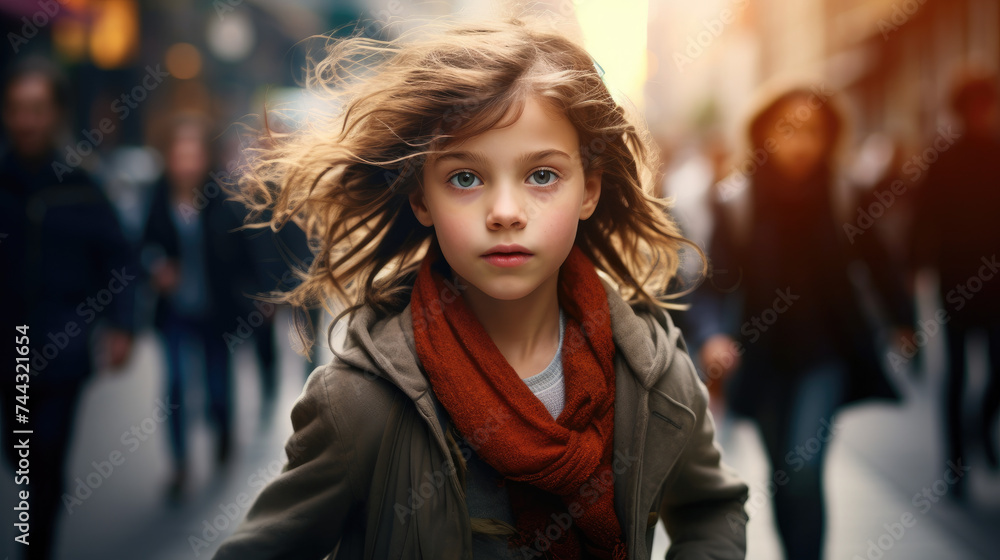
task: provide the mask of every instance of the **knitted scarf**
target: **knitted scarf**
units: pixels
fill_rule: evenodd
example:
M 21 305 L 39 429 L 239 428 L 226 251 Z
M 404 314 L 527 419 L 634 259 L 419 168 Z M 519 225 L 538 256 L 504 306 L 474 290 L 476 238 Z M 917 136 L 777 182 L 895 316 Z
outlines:
M 592 263 L 576 245 L 559 271 L 558 300 L 567 315 L 562 351 L 566 392 L 564 409 L 556 420 L 508 363 L 476 317 L 434 265 L 438 258 L 429 254 L 420 267 L 411 297 L 416 352 L 435 394 L 449 414 L 460 434 L 474 442 L 476 453 L 504 477 L 519 534 L 510 542 L 514 548 L 532 550 L 555 559 L 587 557 L 585 551 L 617 560 L 626 558 L 626 548 L 614 507 L 614 475 L 612 468 L 615 388 L 614 351 L 606 293 Z

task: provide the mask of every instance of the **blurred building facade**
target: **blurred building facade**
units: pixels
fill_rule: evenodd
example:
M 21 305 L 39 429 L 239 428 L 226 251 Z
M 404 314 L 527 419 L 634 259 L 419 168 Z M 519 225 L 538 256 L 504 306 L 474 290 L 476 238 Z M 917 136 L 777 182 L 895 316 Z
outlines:
M 648 22 L 650 75 L 645 88 L 647 116 L 656 135 L 669 138 L 712 127 L 721 128 L 734 142 L 740 139 L 741 127 L 756 96 L 770 84 L 819 83 L 845 93 L 854 117 L 854 139 L 859 140 L 876 131 L 899 137 L 923 139 L 938 125 L 956 69 L 967 65 L 995 72 L 1000 68 L 1000 5 L 993 0 L 824 0 L 797 2 L 786 0 L 715 0 L 694 6 L 679 0 L 652 0 Z

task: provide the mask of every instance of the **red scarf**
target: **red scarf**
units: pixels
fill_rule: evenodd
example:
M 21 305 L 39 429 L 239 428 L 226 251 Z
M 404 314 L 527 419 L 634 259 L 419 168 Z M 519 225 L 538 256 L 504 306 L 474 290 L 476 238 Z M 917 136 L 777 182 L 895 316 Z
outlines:
M 583 535 L 591 547 L 616 560 L 626 558 L 626 548 L 614 507 L 614 491 L 612 466 L 615 386 L 614 352 L 607 295 L 592 263 L 575 245 L 559 272 L 559 303 L 567 315 L 562 351 L 566 395 L 564 409 L 556 421 L 508 363 L 476 317 L 436 269 L 432 253 L 422 262 L 411 297 L 416 351 L 435 393 L 461 434 L 476 445 L 475 453 L 505 477 L 519 534 L 512 545 L 541 551 L 556 559 L 584 557 Z

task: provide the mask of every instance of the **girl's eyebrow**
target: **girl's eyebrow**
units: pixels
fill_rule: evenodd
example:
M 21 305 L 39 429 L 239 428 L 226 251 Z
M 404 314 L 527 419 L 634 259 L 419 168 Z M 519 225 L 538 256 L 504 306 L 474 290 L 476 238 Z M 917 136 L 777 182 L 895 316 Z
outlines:
M 436 161 L 439 162 L 448 159 L 454 159 L 464 161 L 468 161 L 485 167 L 489 165 L 489 161 L 486 155 L 480 152 L 458 151 L 444 153 L 437 157 Z M 562 150 L 554 149 L 548 149 L 523 154 L 518 157 L 516 163 L 519 165 L 529 162 L 544 159 L 548 157 L 560 157 L 571 160 L 571 156 Z
M 518 158 L 517 163 L 522 164 L 543 159 L 550 157 L 562 157 L 571 161 L 571 156 L 565 152 L 557 149 L 548 149 L 524 154 Z

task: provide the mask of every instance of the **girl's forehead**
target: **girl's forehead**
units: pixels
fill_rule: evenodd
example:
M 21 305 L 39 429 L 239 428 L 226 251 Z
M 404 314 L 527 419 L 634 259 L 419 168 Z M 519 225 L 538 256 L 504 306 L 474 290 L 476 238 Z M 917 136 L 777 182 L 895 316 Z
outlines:
M 529 153 L 550 152 L 554 154 L 561 152 L 574 157 L 579 153 L 579 135 L 576 128 L 565 113 L 547 101 L 536 96 L 528 97 L 518 108 L 513 108 L 491 128 L 466 136 L 462 136 L 444 144 L 435 153 L 434 160 L 449 159 L 457 154 L 466 157 L 477 155 L 478 159 L 485 160 L 516 152 Z

